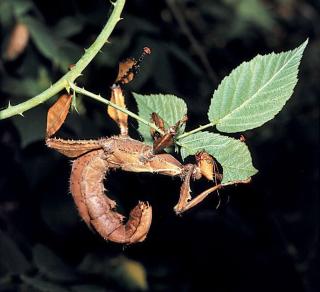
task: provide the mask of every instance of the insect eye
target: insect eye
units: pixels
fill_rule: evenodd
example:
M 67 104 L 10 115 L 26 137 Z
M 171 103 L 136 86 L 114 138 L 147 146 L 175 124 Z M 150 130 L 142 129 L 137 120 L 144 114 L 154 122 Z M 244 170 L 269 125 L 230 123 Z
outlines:
M 213 157 L 206 152 L 204 151 L 203 151 L 196 154 L 196 158 L 197 166 L 199 167 L 201 174 L 209 180 L 213 180 L 214 178 L 214 162 Z

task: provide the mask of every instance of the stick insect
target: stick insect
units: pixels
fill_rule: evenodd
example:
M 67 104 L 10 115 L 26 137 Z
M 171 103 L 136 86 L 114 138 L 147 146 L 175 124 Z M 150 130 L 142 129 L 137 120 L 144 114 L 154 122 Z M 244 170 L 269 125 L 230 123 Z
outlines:
M 151 130 L 154 140 L 154 145 L 150 146 L 140 141 L 128 137 L 128 115 L 109 106 L 108 111 L 109 116 L 117 123 L 120 129 L 120 135 L 107 138 L 105 137 L 95 140 L 68 140 L 53 138 L 52 137 L 62 125 L 67 116 L 71 102 L 71 95 L 62 95 L 48 111 L 46 145 L 66 156 L 73 159 L 70 180 L 70 190 L 80 215 L 87 225 L 101 235 L 104 239 L 123 244 L 130 244 L 143 241 L 146 237 L 151 225 L 152 217 L 152 208 L 148 202 L 139 202 L 130 212 L 128 220 L 124 221 L 125 217 L 116 211 L 116 202 L 109 198 L 104 186 L 104 181 L 108 172 L 117 169 L 130 172 L 145 172 L 181 178 L 182 182 L 179 199 L 174 208 L 175 214 L 180 214 L 190 209 L 200 203 L 211 193 L 221 188 L 222 175 L 213 171 L 214 159 L 208 154 L 203 152 L 196 154 L 196 164 L 183 164 L 170 154 L 166 153 L 164 149 L 172 144 L 174 136 L 178 128 L 186 121 L 186 117 L 168 129 L 163 136 Z M 122 86 L 133 79 L 144 56 L 151 53 L 150 48 L 144 48 L 143 55 L 137 61 L 133 59 L 128 59 L 119 64 L 119 73 L 115 82 L 111 89 L 111 101 L 125 108 L 124 96 Z M 194 198 L 190 196 L 190 180 L 198 180 L 203 176 L 212 181 L 217 181 L 214 185 Z M 163 119 L 153 112 L 152 119 L 156 125 L 163 129 Z

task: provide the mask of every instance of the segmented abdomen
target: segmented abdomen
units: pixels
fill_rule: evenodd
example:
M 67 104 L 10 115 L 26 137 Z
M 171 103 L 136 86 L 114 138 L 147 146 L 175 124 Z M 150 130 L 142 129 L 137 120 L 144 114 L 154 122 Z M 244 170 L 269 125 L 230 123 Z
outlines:
M 71 192 L 78 209 L 81 216 L 88 226 L 92 227 L 102 236 L 107 240 L 127 244 L 142 241 L 144 240 L 150 228 L 152 216 L 152 208 L 147 203 L 139 202 L 135 208 L 130 213 L 128 221 L 125 223 L 123 222 L 124 218 L 122 215 L 115 211 L 116 202 L 107 197 L 103 182 L 107 171 L 111 169 L 103 150 L 94 150 L 78 158 L 73 162 L 70 180 L 70 186 Z

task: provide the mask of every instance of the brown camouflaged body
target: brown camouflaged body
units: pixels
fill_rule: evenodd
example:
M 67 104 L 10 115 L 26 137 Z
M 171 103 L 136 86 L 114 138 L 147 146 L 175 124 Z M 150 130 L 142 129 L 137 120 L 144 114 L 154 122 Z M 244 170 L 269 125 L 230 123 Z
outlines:
M 104 183 L 105 176 L 108 171 L 114 169 L 121 169 L 125 171 L 138 172 L 147 172 L 156 173 L 173 176 L 183 175 L 184 170 L 184 166 L 172 156 L 168 154 L 152 154 L 152 147 L 128 137 L 118 136 L 109 138 L 105 138 L 98 140 L 76 141 L 70 141 L 55 139 L 47 139 L 47 145 L 65 155 L 71 157 L 80 156 L 73 162 L 70 180 L 70 189 L 80 215 L 88 226 L 92 227 L 107 240 L 120 243 L 127 244 L 143 241 L 148 233 L 151 224 L 152 216 L 152 209 L 148 203 L 140 202 L 137 205 L 130 213 L 128 221 L 124 224 L 124 217 L 115 210 L 116 206 L 116 202 L 110 199 L 105 192 Z

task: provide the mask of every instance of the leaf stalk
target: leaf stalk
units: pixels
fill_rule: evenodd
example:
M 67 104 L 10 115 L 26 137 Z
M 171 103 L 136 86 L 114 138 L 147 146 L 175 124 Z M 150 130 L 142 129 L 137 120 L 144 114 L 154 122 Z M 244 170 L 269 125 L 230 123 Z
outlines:
M 185 132 L 177 137 L 178 140 L 186 137 L 203 130 L 213 126 L 215 125 L 212 123 L 207 123 L 209 124 L 202 125 L 197 128 L 187 132 Z
M 89 97 L 100 102 L 113 107 L 118 110 L 137 120 L 154 129 L 158 132 L 163 135 L 165 133 L 153 123 L 150 122 L 123 107 L 120 106 L 104 98 L 100 95 L 95 94 L 83 88 L 79 87 L 73 83 L 69 83 L 69 87 L 75 92 Z

